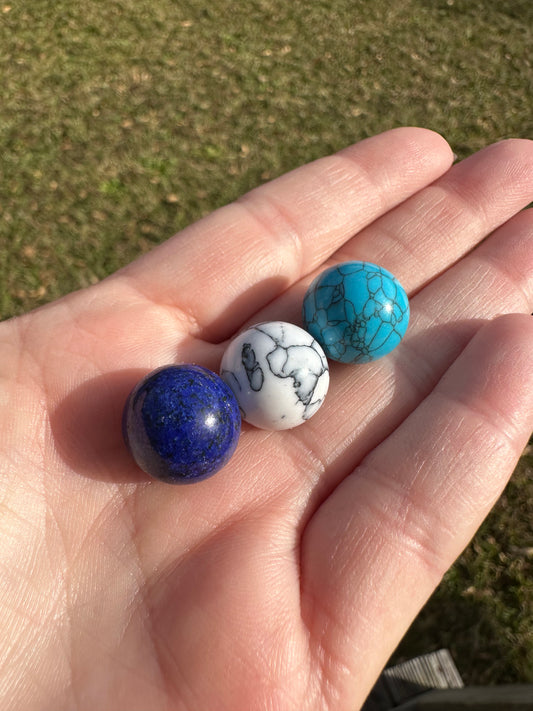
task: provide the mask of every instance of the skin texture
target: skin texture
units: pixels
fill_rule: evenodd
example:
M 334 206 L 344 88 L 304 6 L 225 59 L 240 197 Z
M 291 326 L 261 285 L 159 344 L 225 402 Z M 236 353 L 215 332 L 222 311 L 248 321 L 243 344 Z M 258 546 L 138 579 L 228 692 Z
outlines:
M 404 128 L 382 134 L 281 177 L 206 218 L 102 283 L 0 326 L 0 705 L 3 710 L 196 711 L 352 711 L 359 707 L 406 628 L 498 498 L 533 427 L 533 216 L 523 209 L 533 197 L 533 144 L 516 140 L 496 144 L 452 167 L 452 152 L 443 139 L 429 130 Z M 354 259 L 376 262 L 395 274 L 410 294 L 412 315 L 406 338 L 393 353 L 371 365 L 332 365 L 330 392 L 315 418 L 296 430 L 267 433 L 245 425 L 234 459 L 213 478 L 190 487 L 174 487 L 150 480 L 134 466 L 122 442 L 119 422 L 127 393 L 146 372 L 165 363 L 194 362 L 217 371 L 226 341 L 247 324 L 277 319 L 300 323 L 301 300 L 308 284 L 325 266 Z

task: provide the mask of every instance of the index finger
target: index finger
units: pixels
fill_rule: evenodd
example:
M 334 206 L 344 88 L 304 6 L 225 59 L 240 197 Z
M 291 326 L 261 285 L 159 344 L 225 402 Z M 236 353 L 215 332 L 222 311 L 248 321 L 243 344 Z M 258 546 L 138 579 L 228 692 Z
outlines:
M 319 265 L 362 228 L 437 178 L 449 168 L 454 157 L 446 141 L 433 131 L 417 128 L 400 128 L 372 137 L 330 156 L 306 165 L 251 191 L 240 199 L 190 226 L 162 245 L 119 272 L 116 278 L 132 282 L 135 288 L 153 302 L 178 308 L 189 317 L 193 334 L 212 341 L 224 340 L 257 311 Z

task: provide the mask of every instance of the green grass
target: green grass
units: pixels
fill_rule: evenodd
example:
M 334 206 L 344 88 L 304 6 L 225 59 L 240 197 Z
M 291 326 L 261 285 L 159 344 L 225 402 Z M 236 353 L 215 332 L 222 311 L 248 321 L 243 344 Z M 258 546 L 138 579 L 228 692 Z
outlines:
M 0 7 L 0 65 L 3 83 L 0 110 L 0 318 L 21 313 L 74 289 L 94 283 L 187 224 L 256 185 L 299 165 L 364 137 L 398 125 L 424 125 L 443 133 L 460 158 L 503 136 L 532 136 L 533 47 L 533 5 L 530 0 L 339 0 L 324 1 L 250 0 L 246 2 L 183 0 L 93 0 L 83 4 L 62 0 L 35 0 L 21 4 L 6 0 Z M 406 655 L 449 644 L 467 681 L 531 681 L 533 665 L 532 560 L 533 462 L 526 458 L 494 513 L 429 603 L 397 653 Z

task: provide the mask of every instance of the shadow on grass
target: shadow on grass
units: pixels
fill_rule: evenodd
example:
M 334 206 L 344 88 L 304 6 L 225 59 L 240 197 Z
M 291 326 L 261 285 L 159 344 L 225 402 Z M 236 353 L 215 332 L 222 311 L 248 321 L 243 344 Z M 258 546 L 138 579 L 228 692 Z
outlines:
M 518 652 L 516 639 L 502 633 L 502 622 L 495 617 L 491 605 L 472 596 L 458 594 L 443 585 L 434 594 L 414 622 L 392 657 L 389 663 L 396 664 L 441 648 L 449 649 L 461 675 L 465 683 L 487 685 L 509 683 L 524 683 L 533 680 L 531 675 L 523 675 L 516 665 Z

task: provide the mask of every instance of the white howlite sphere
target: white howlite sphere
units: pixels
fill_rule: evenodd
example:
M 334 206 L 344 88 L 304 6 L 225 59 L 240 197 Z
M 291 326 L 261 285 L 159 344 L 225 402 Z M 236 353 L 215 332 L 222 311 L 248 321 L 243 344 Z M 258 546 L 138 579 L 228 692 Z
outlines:
M 221 376 L 235 394 L 244 420 L 259 428 L 274 430 L 290 429 L 307 421 L 319 408 L 323 402 L 329 386 L 329 370 L 326 357 L 320 345 L 309 333 L 294 324 L 274 320 L 256 325 L 239 334 L 229 345 L 224 354 L 221 364 Z

